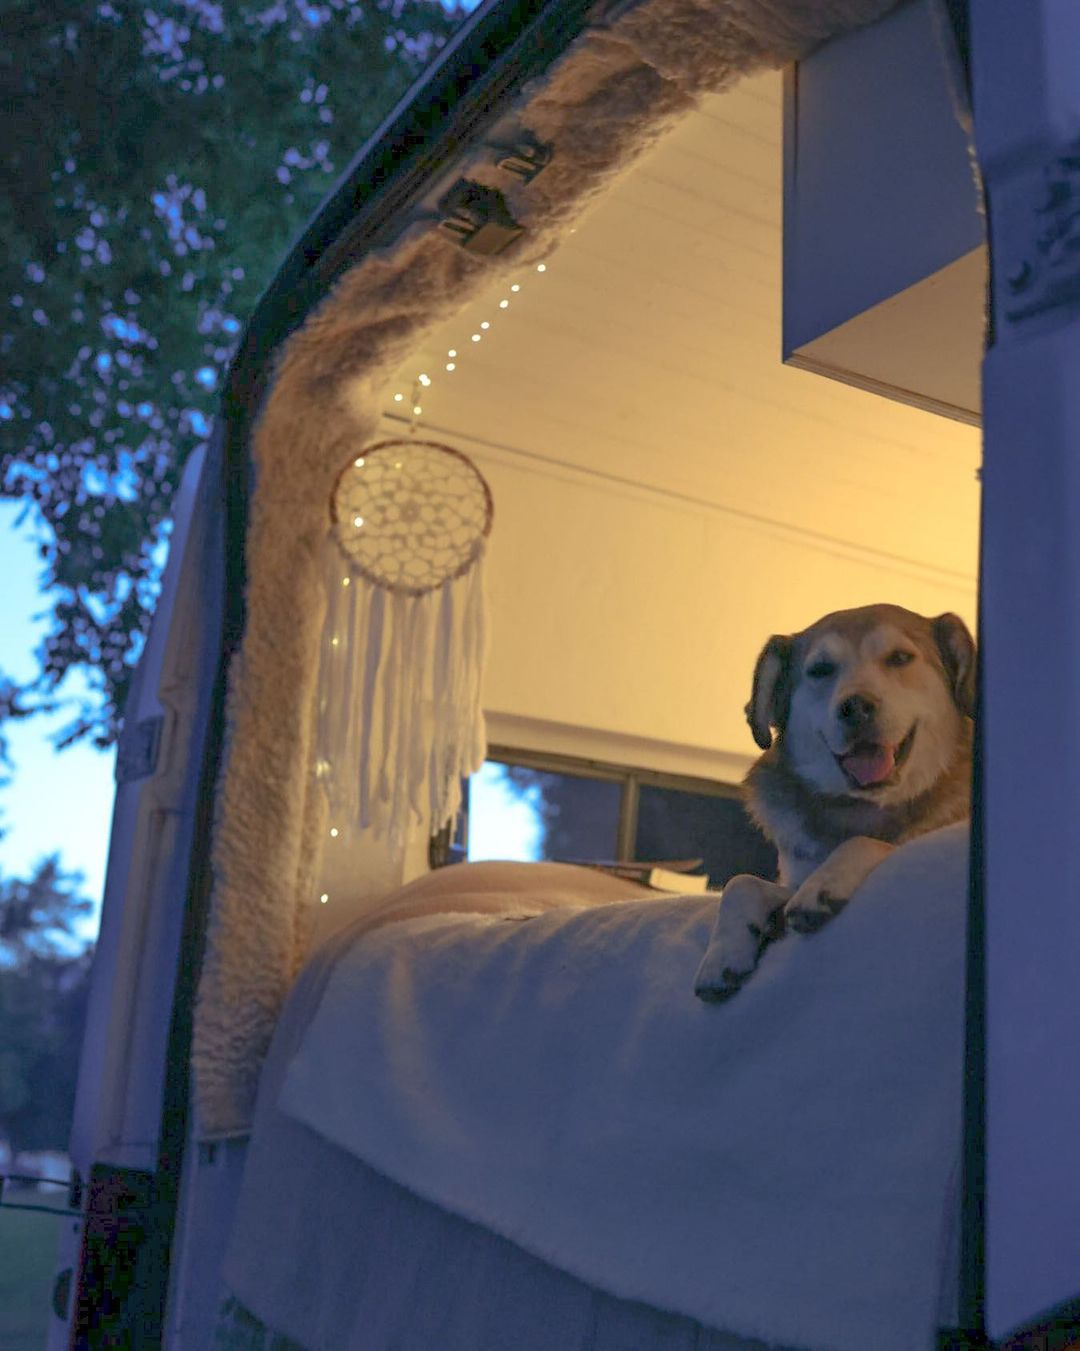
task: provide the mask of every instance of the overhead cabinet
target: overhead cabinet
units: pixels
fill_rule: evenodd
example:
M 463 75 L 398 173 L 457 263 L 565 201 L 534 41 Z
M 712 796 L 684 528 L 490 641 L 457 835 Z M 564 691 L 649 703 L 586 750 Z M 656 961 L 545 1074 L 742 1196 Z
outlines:
M 912 0 L 878 23 L 825 44 L 789 72 L 785 90 L 783 351 L 789 363 L 967 422 L 979 422 L 987 262 L 974 161 L 958 111 L 964 98 L 951 69 L 953 35 L 944 6 L 937 10 L 928 0 Z

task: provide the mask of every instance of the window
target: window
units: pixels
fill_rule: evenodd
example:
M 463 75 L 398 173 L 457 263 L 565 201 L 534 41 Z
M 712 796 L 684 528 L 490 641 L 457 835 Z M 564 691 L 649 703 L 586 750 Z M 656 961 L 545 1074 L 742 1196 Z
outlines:
M 735 786 L 562 757 L 537 755 L 492 747 L 488 761 L 465 785 L 463 808 L 451 840 L 448 832 L 432 841 L 432 865 L 462 860 L 501 859 L 603 862 L 701 860 L 713 886 L 721 886 L 736 873 L 749 872 L 768 877 L 776 876 L 776 853 L 747 816 Z
M 712 885 L 721 886 L 737 873 L 748 873 L 775 879 L 778 859 L 775 850 L 748 817 L 740 797 L 733 793 L 706 792 L 680 787 L 665 787 L 642 784 L 639 791 L 638 810 L 634 857 L 641 859 L 680 858 L 701 858 Z

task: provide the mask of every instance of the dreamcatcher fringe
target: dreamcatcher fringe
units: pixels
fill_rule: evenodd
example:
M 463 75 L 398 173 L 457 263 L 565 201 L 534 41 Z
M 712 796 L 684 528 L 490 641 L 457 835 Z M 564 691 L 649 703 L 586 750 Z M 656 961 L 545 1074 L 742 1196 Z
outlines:
M 400 843 L 411 820 L 436 832 L 456 815 L 461 803 L 461 780 L 481 766 L 487 746 L 481 702 L 481 680 L 487 637 L 482 554 L 465 575 L 417 597 L 380 589 L 348 569 L 332 536 L 328 542 L 327 580 L 329 599 L 321 652 L 318 697 L 318 764 L 334 824 L 369 829 Z

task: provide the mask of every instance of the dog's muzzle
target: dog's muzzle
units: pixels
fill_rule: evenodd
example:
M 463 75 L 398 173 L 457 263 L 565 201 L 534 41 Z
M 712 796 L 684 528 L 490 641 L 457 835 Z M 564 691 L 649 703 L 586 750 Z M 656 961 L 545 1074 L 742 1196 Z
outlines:
M 867 737 L 858 737 L 844 753 L 835 755 L 836 761 L 851 785 L 858 790 L 869 791 L 883 788 L 894 781 L 897 774 L 910 753 L 917 726 L 913 724 L 910 730 L 900 742 L 895 744 L 874 740 Z

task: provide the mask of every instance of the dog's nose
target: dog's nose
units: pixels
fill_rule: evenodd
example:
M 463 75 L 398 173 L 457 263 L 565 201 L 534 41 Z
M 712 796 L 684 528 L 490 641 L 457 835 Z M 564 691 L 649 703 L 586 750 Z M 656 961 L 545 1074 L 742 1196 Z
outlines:
M 837 718 L 848 730 L 857 731 L 864 729 L 874 718 L 877 708 L 877 702 L 868 696 L 856 693 L 845 698 L 837 707 Z

